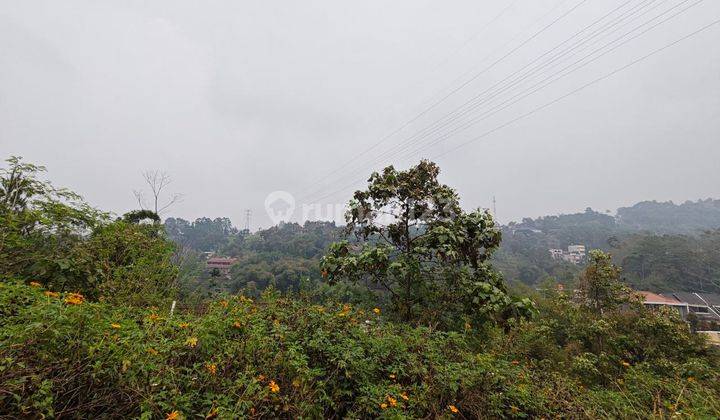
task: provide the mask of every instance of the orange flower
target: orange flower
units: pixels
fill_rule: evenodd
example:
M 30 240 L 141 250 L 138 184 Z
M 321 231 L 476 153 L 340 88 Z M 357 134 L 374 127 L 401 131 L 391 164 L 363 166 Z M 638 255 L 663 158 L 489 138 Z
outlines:
M 276 384 L 274 380 L 271 380 L 268 385 L 269 388 L 272 393 L 277 393 L 281 390 L 280 389 L 279 385 Z
M 189 346 L 190 347 L 196 347 L 198 343 L 198 338 L 196 337 L 190 337 L 186 340 L 185 344 Z
M 111 328 L 115 329 L 119 329 L 121 328 L 121 324 L 116 323 L 112 323 L 110 324 Z
M 236 321 L 233 323 L 233 327 L 236 328 L 242 328 L 242 324 L 238 321 Z
M 45 291 L 44 294 L 45 296 L 55 298 L 59 297 L 59 293 L 51 291 Z
M 152 355 L 158 355 L 158 351 L 153 348 L 148 348 L 147 351 L 149 353 Z
M 519 361 L 515 360 L 511 361 L 511 364 L 514 365 L 518 365 L 519 363 Z
M 69 293 L 64 300 L 65 303 L 75 305 L 79 305 L 83 303 L 84 302 L 84 298 L 81 294 L 77 293 Z
M 225 308 L 227 308 L 228 305 L 228 301 L 226 300 L 222 300 L 218 302 L 220 303 L 219 304 Z
M 166 419 L 167 420 L 180 420 L 182 417 L 179 411 L 175 410 L 167 414 Z
M 351 306 L 348 304 L 344 304 L 342 308 L 342 309 L 338 315 L 338 316 L 342 317 L 346 316 L 350 313 L 351 309 Z
M 393 407 L 397 406 L 397 399 L 394 398 L 389 396 L 387 398 L 389 404 Z
M 387 404 L 383 402 L 383 403 L 380 404 L 380 408 L 384 410 L 385 409 L 386 409 L 388 405 Z
M 33 287 L 38 288 L 43 286 L 38 282 L 32 281 L 34 282 L 30 282 L 30 285 Z
M 152 321 L 156 321 L 160 319 L 160 318 L 157 314 L 153 313 L 147 318 Z
M 400 396 L 403 400 L 408 401 L 409 399 L 408 395 L 404 392 L 400 394 Z
M 206 368 L 211 375 L 215 375 L 217 372 L 217 368 L 216 364 L 212 363 L 210 363 L 206 365 Z
M 178 326 L 181 328 L 185 328 L 189 327 L 189 323 L 185 322 L 181 322 L 183 323 L 179 323 Z
M 381 312 L 380 308 L 377 308 L 377 307 L 373 309 L 373 311 L 376 315 L 380 315 L 381 313 Z
M 622 366 L 627 367 L 631 366 L 629 365 L 631 364 L 625 361 L 623 361 L 621 362 Z
M 457 407 L 453 405 L 449 405 L 448 408 L 452 413 L 458 413 L 459 411 Z

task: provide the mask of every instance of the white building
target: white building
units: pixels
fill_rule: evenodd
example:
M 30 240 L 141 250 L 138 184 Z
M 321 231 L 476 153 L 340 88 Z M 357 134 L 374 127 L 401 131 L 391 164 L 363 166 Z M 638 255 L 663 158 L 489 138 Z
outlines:
M 586 247 L 583 245 L 571 245 L 567 247 L 567 251 L 560 249 L 549 249 L 551 256 L 554 260 L 560 260 L 568 262 L 575 264 L 579 264 L 585 260 L 586 254 Z

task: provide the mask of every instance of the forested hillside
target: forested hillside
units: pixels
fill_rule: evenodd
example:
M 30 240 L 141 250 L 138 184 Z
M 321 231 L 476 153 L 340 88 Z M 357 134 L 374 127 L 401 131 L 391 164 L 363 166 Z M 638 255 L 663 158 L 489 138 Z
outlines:
M 589 249 L 599 249 L 611 253 L 615 261 L 624 267 L 623 277 L 633 287 L 659 292 L 676 291 L 720 291 L 720 238 L 717 199 L 682 204 L 643 202 L 632 207 L 619 209 L 617 218 L 588 208 L 582 213 L 528 219 L 501 227 L 503 241 L 493 260 L 508 282 L 534 286 L 548 279 L 566 283 L 572 282 L 583 266 L 552 259 L 548 250 L 552 248 L 564 249 L 573 244 L 585 245 Z M 196 289 L 233 292 L 247 287 L 260 290 L 271 284 L 283 290 L 298 289 L 301 279 L 320 280 L 319 260 L 330 244 L 342 235 L 343 227 L 330 222 L 286 223 L 253 233 L 241 231 L 233 226 L 228 218 L 201 218 L 191 222 L 177 218 L 169 218 L 164 222 L 168 236 L 186 251 L 184 269 L 196 277 Z M 214 279 L 204 270 L 200 252 L 212 252 L 239 259 L 227 279 Z M 671 221 L 684 220 L 686 214 L 695 214 L 687 223 Z

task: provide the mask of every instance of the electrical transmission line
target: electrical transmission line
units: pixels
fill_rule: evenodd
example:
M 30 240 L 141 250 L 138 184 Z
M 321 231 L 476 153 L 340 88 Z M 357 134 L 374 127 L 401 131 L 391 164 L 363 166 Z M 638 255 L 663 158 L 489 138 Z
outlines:
M 443 117 L 439 121 L 449 118 L 446 122 L 438 125 L 438 120 L 414 135 L 375 158 L 376 161 L 380 161 L 399 154 L 406 150 L 409 146 L 447 126 L 493 98 L 515 86 L 546 68 L 551 64 L 569 53 L 577 50 L 578 45 L 586 43 L 598 34 L 603 32 L 609 27 L 614 26 L 641 9 L 627 11 L 613 22 L 602 27 L 583 40 L 579 41 L 561 53 L 556 55 L 549 60 L 537 66 L 514 81 L 510 86 L 502 88 L 490 97 L 478 103 L 478 99 L 482 98 L 484 94 L 516 75 L 535 63 L 594 26 L 630 2 L 628 0 L 574 34 L 521 68 L 483 91 Z M 377 162 L 371 161 L 358 168 L 340 179 L 347 179 L 362 172 L 366 171 L 365 165 L 372 165 Z M 653 3 L 657 0 L 647 0 L 643 6 Z M 652 8 L 639 15 L 641 16 L 655 8 Z M 464 110 L 470 103 L 471 107 Z M 663 0 L 661 4 L 667 0 Z
M 573 11 L 588 0 L 581 0 L 580 2 L 526 39 L 520 44 L 481 71 L 475 74 L 469 79 L 453 89 L 438 99 L 434 101 L 427 107 L 397 128 L 380 139 L 380 140 L 358 154 L 351 159 L 314 182 L 318 182 L 336 173 L 346 169 L 348 165 L 356 161 L 358 157 L 363 156 L 382 144 L 425 115 L 433 109 L 444 102 L 453 95 L 493 68 L 508 57 L 551 27 L 560 20 Z M 568 1 L 564 0 L 558 3 L 547 13 L 532 23 L 530 28 Z M 482 59 L 481 64 L 496 52 L 495 50 Z M 503 13 L 500 13 L 490 24 L 494 23 Z M 509 43 L 503 46 L 503 48 L 516 39 L 514 37 Z M 458 79 L 455 79 L 450 85 L 454 84 Z M 464 77 L 468 73 L 464 73 L 460 78 Z
M 707 30 L 720 23 L 720 18 L 674 41 L 652 51 L 614 70 L 588 82 L 573 90 L 539 106 L 483 133 L 467 141 L 461 143 L 446 151 L 432 157 L 433 160 L 444 156 L 465 146 L 474 142 L 479 141 L 515 123 L 554 105 L 559 102 L 582 91 L 587 88 L 611 77 L 645 60 L 698 34 Z M 339 193 L 358 183 L 354 182 L 316 199 L 321 200 Z M 701 3 L 701 0 L 693 4 Z

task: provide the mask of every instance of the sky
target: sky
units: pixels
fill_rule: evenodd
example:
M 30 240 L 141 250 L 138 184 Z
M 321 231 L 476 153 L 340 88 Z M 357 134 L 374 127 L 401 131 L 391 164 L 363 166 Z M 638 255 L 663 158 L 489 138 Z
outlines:
M 46 166 L 52 183 L 78 191 L 92 205 L 120 214 L 138 207 L 133 191 L 143 189 L 143 171 L 164 171 L 173 179 L 166 192 L 181 193 L 184 199 L 164 212 L 163 217 L 227 217 L 243 228 L 246 208 L 252 211 L 252 230 L 275 223 L 273 197 L 295 200 L 293 219 L 339 217 L 342 207 L 373 171 L 390 164 L 403 169 L 426 157 L 441 165 L 441 181 L 457 189 L 465 208 L 492 207 L 493 196 L 500 222 L 593 209 L 604 211 L 646 200 L 681 201 L 720 196 L 720 24 L 705 27 L 720 18 L 720 2 L 709 0 L 469 0 L 266 1 L 235 0 L 77 1 L 0 0 L 0 152 Z

